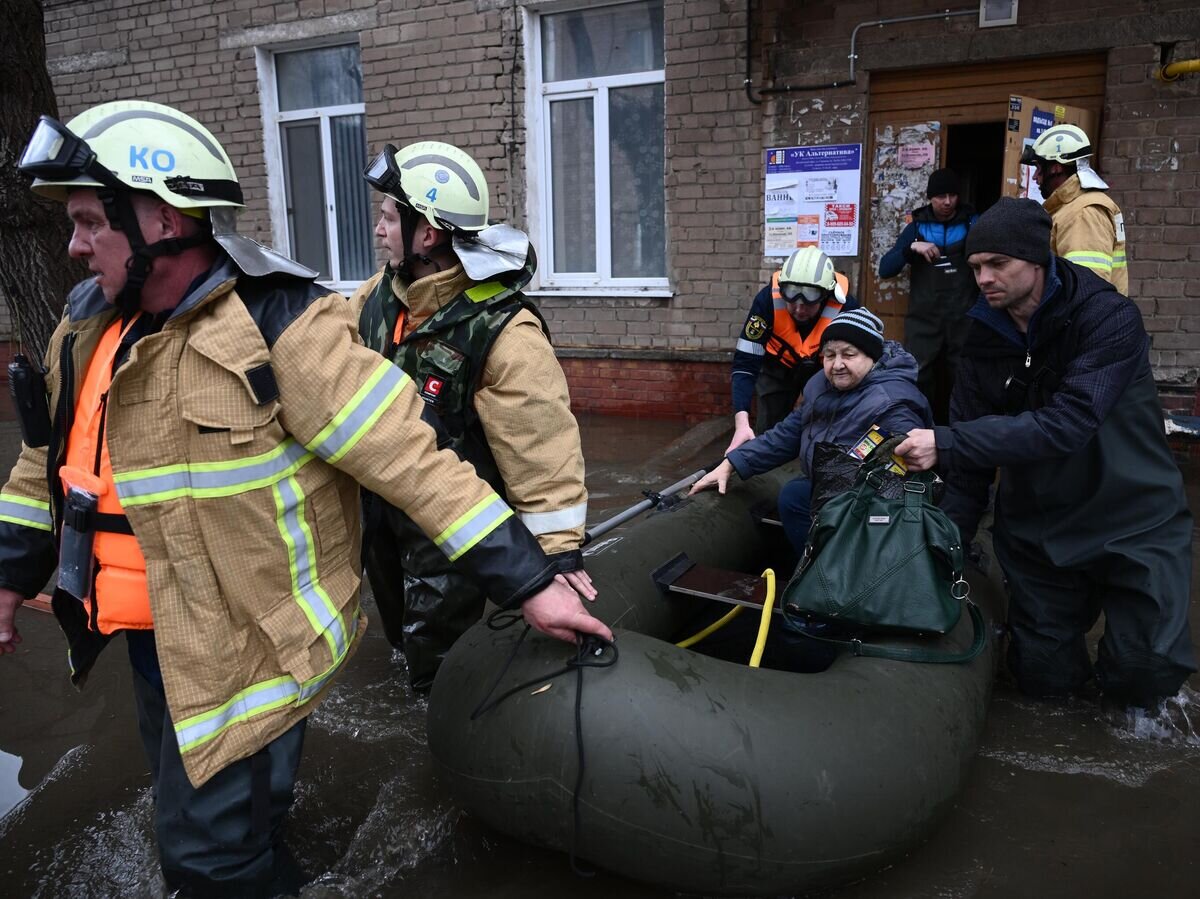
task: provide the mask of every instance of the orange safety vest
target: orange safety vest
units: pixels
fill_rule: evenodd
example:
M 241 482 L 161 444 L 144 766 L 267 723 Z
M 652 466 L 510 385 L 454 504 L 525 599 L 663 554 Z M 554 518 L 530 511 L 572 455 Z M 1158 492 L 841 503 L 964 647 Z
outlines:
M 819 350 L 821 336 L 826 327 L 841 311 L 848 293 L 848 279 L 840 273 L 834 274 L 841 289 L 841 300 L 836 292 L 828 300 L 813 328 L 806 337 L 801 337 L 795 321 L 787 309 L 787 303 L 779 287 L 780 271 L 773 274 L 771 283 L 773 307 L 772 333 L 765 346 L 766 352 L 777 357 L 780 363 L 790 369 L 802 358 L 811 357 Z
M 77 485 L 98 495 L 97 513 L 125 516 L 115 488 L 104 423 L 114 358 L 124 332 L 118 318 L 104 333 L 89 363 L 77 397 L 74 419 L 67 440 L 66 464 L 60 473 L 65 490 Z M 153 625 L 147 584 L 145 560 L 135 535 L 97 530 L 94 537 L 93 552 L 99 564 L 91 599 L 87 601 L 89 617 L 92 613 L 91 603 L 96 603 L 96 622 L 101 633 L 110 634 L 122 629 L 152 629 Z

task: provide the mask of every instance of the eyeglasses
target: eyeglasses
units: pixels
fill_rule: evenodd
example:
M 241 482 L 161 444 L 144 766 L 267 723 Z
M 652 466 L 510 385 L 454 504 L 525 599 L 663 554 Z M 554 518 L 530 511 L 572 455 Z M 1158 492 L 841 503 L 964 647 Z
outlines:
M 821 287 L 815 285 L 788 283 L 781 283 L 780 292 L 784 299 L 789 302 L 802 302 L 806 304 L 811 304 L 819 302 L 828 296 L 828 291 Z
M 42 115 L 18 165 L 19 170 L 34 177 L 50 180 L 64 180 L 78 177 L 86 173 L 97 177 L 103 167 L 96 165 L 96 155 L 89 145 L 56 120 L 48 116 Z

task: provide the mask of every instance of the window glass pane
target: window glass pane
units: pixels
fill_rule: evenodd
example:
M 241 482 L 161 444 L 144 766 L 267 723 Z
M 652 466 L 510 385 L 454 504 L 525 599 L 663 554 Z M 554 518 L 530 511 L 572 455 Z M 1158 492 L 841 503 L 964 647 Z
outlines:
M 549 82 L 663 69 L 663 5 L 662 0 L 578 10 L 542 16 L 541 21 L 543 81 Z
M 278 91 L 278 107 L 281 112 L 293 110 L 362 102 L 362 77 L 359 46 L 355 45 L 345 45 L 275 54 Z
M 305 265 L 318 271 L 324 280 L 332 276 L 329 262 L 321 152 L 320 132 L 318 122 L 310 121 L 282 124 L 281 131 L 288 226 L 290 237 L 290 252 L 293 258 Z
M 337 226 L 339 265 L 338 280 L 364 280 L 370 276 L 374 267 L 371 218 L 367 181 L 361 176 L 366 163 L 366 136 L 363 114 L 330 118 L 333 159 L 335 205 Z
M 634 87 L 610 89 L 609 95 L 611 237 L 611 265 L 613 277 L 666 277 L 664 122 L 664 85 L 659 83 Z
M 596 268 L 594 123 L 593 99 L 585 98 L 550 102 L 550 114 L 553 215 L 553 272 L 594 272 Z

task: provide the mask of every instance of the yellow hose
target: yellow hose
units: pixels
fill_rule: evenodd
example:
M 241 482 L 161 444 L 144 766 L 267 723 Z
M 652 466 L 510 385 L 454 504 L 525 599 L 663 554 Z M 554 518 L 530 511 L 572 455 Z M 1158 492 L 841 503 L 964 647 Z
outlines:
M 773 569 L 768 568 L 762 573 L 767 583 L 765 600 L 762 609 L 759 627 L 755 645 L 749 663 L 749 667 L 759 667 L 765 648 L 775 596 L 775 577 Z M 745 607 L 736 604 L 729 612 L 697 633 L 675 644 L 678 648 L 689 648 L 717 631 L 741 614 Z
M 767 568 L 762 575 L 766 580 L 766 596 L 763 604 L 757 638 L 749 663 L 749 667 L 759 667 L 766 643 L 770 625 L 771 617 L 775 596 L 775 574 L 772 568 Z
M 688 648 L 704 639 L 724 626 L 740 614 L 745 607 L 736 604 L 729 612 L 699 632 L 688 638 L 675 644 L 678 648 Z

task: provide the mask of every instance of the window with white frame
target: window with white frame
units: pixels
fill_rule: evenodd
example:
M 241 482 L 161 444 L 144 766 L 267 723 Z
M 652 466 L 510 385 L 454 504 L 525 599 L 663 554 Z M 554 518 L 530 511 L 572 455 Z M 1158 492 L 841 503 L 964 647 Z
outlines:
M 539 287 L 554 289 L 667 289 L 666 259 L 663 0 L 636 2 L 543 11 L 526 19 L 530 53 L 530 210 L 542 255 Z
M 277 245 L 287 248 L 291 256 L 319 273 L 320 280 L 340 288 L 349 288 L 369 277 L 375 269 L 368 187 L 362 176 L 367 153 L 360 53 L 358 43 L 260 52 L 259 57 L 267 131 L 267 164 L 271 187 L 273 228 Z

